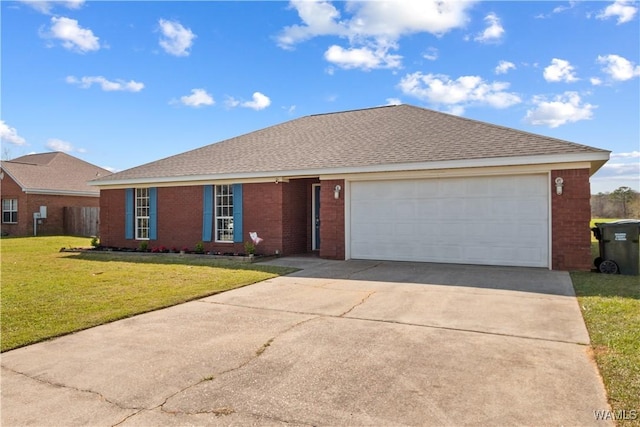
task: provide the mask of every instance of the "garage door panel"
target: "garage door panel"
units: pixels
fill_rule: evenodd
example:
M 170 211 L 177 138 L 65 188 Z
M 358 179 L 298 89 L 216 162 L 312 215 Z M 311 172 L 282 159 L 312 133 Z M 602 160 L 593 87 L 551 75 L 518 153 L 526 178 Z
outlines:
M 403 181 L 357 182 L 351 184 L 351 258 L 401 260 L 548 267 L 548 179 L 546 175 L 532 176 L 461 178 Z

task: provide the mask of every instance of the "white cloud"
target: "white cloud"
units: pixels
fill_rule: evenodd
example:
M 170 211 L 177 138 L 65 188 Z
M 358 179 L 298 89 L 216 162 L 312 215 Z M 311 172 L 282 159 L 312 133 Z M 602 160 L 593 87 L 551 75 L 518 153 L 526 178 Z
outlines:
M 56 39 L 60 40 L 63 47 L 69 50 L 82 53 L 99 50 L 101 46 L 98 37 L 94 35 L 90 29 L 83 28 L 79 25 L 77 20 L 64 17 L 51 17 L 51 26 L 48 32 L 41 32 L 41 36 L 45 38 Z
M 486 105 L 496 108 L 506 108 L 521 102 L 521 98 L 517 94 L 505 91 L 509 88 L 509 83 L 503 82 L 487 82 L 478 76 L 462 76 L 454 80 L 445 75 L 425 74 L 417 72 L 407 75 L 401 79 L 399 86 L 403 93 L 433 104 L 449 106 L 450 110 L 458 114 L 462 114 L 464 106 L 481 105 Z
M 21 137 L 18 133 L 16 129 L 9 126 L 2 120 L 0 120 L 0 141 L 16 145 L 25 145 L 26 143 L 25 138 Z
M 229 96 L 226 96 L 225 101 L 225 106 L 228 108 L 234 108 L 240 105 L 241 102 L 233 97 Z
M 577 81 L 578 79 L 575 74 L 574 67 L 566 60 L 555 58 L 553 58 L 550 65 L 545 68 L 543 74 L 546 81 L 551 82 L 561 82 L 563 81 L 569 83 Z
M 609 156 L 612 158 L 640 158 L 640 151 L 630 151 L 632 152 L 617 153 L 613 153 Z
M 240 106 L 253 109 L 257 111 L 267 108 L 271 104 L 271 100 L 265 95 L 259 92 L 255 92 L 252 97 L 252 101 L 247 101 L 242 103 Z
M 387 103 L 386 105 L 401 105 L 402 103 L 402 101 L 398 98 L 388 98 L 386 99 Z
M 364 70 L 368 70 L 380 68 L 397 68 L 401 66 L 401 56 L 388 53 L 389 47 L 377 47 L 375 50 L 368 47 L 356 48 L 351 48 L 345 49 L 336 45 L 332 45 L 325 53 L 325 59 L 330 62 L 344 69 L 348 69 L 359 68 Z
M 602 80 L 601 79 L 596 77 L 592 77 L 591 79 L 590 77 L 590 83 L 594 86 L 598 86 L 602 84 Z
M 535 108 L 527 111 L 525 121 L 533 125 L 545 125 L 554 128 L 569 123 L 591 119 L 593 115 L 593 110 L 598 107 L 587 103 L 583 103 L 578 93 L 574 92 L 565 92 L 563 95 L 557 95 L 552 101 L 543 96 L 534 96 L 533 101 Z
M 495 13 L 489 13 L 484 19 L 488 26 L 484 31 L 476 36 L 473 40 L 483 43 L 487 43 L 496 42 L 500 41 L 505 31 L 501 24 L 500 20 Z
M 332 3 L 322 0 L 292 0 L 289 6 L 298 12 L 301 23 L 285 27 L 276 37 L 277 44 L 284 49 L 292 49 L 296 44 L 318 36 L 336 36 L 348 39 L 349 47 L 343 48 L 333 44 L 325 53 L 325 58 L 343 68 L 358 68 L 366 70 L 374 68 L 397 68 L 401 66 L 402 56 L 389 54 L 389 49 L 398 49 L 397 42 L 402 36 L 424 32 L 439 36 L 453 29 L 462 27 L 468 22 L 467 11 L 474 1 L 463 1 L 444 2 L 437 0 L 400 0 L 348 1 L 343 4 L 346 17 L 342 19 L 341 13 Z
M 289 7 L 296 9 L 300 18 L 304 25 L 294 25 L 285 27 L 277 39 L 279 46 L 286 49 L 292 48 L 295 44 L 317 36 L 328 35 L 346 35 L 346 29 L 342 23 L 335 22 L 340 16 L 339 12 L 330 2 L 324 1 L 292 0 Z
M 423 58 L 433 61 L 437 60 L 439 56 L 439 52 L 437 48 L 433 47 L 429 47 L 423 54 Z
M 640 66 L 637 66 L 632 62 L 623 57 L 613 54 L 603 56 L 598 56 L 597 62 L 604 65 L 602 71 L 609 75 L 613 80 L 620 81 L 624 81 L 632 79 L 633 77 L 640 76 Z
M 271 103 L 270 98 L 263 94 L 259 92 L 255 92 L 252 96 L 252 100 L 243 102 L 235 98 L 230 96 L 226 96 L 225 103 L 226 108 L 234 108 L 240 106 L 240 107 L 249 108 L 253 109 L 257 111 L 267 108 Z
M 216 104 L 213 97 L 203 89 L 199 88 L 191 89 L 191 95 L 185 95 L 180 98 L 180 102 L 186 106 L 197 107 Z
M 102 76 L 84 76 L 79 79 L 74 76 L 69 76 L 65 79 L 67 83 L 77 85 L 81 88 L 85 89 L 89 88 L 94 84 L 100 85 L 103 91 L 117 91 L 138 92 L 145 88 L 143 83 L 130 80 L 128 82 L 117 78 L 116 81 L 111 81 Z
M 591 186 L 592 194 L 600 192 L 610 192 L 622 186 L 627 186 L 632 188 L 637 191 L 640 191 L 640 162 L 633 160 L 628 163 L 611 161 L 607 162 L 595 175 L 591 177 Z M 615 158 L 614 153 L 610 157 Z
M 474 2 L 444 2 L 436 0 L 404 0 L 348 1 L 344 10 L 352 15 L 350 19 L 339 20 L 341 16 L 340 12 L 329 2 L 321 0 L 291 0 L 290 7 L 296 9 L 303 24 L 285 27 L 277 37 L 278 44 L 283 48 L 291 48 L 295 44 L 317 36 L 331 35 L 347 37 L 351 40 L 373 37 L 388 40 L 395 40 L 404 35 L 422 32 L 441 35 L 453 29 L 462 27 L 468 22 L 467 11 Z
M 611 4 L 597 14 L 596 18 L 604 20 L 613 17 L 617 17 L 617 24 L 629 22 L 633 19 L 638 10 L 638 6 L 635 6 L 634 2 L 622 0 L 617 0 L 612 4 Z
M 70 9 L 78 9 L 84 4 L 84 0 L 56 0 L 52 1 L 36 0 L 20 0 L 20 2 L 25 4 L 42 13 L 46 14 L 50 14 L 53 8 L 58 5 Z
M 169 54 L 177 56 L 187 56 L 190 54 L 189 50 L 193 44 L 193 40 L 197 37 L 192 31 L 176 21 L 171 21 L 160 19 L 159 24 L 162 35 L 159 41 L 160 46 Z
M 69 152 L 87 152 L 83 149 L 77 149 L 70 143 L 66 141 L 57 138 L 49 139 L 45 145 L 48 148 L 54 151 Z
M 514 63 L 507 61 L 501 60 L 495 69 L 495 74 L 506 74 L 509 70 L 513 69 L 517 69 Z

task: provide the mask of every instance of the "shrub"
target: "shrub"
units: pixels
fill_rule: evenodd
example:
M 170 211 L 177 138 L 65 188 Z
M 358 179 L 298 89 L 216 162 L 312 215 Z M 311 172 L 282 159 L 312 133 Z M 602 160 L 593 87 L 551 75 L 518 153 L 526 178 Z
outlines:
M 246 253 L 250 255 L 255 254 L 255 246 L 252 242 L 248 241 L 244 243 L 244 248 Z

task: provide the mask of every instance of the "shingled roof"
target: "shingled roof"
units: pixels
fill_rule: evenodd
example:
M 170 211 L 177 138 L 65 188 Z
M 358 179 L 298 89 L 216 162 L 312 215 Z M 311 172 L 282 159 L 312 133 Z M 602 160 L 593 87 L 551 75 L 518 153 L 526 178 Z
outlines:
M 7 161 L 1 161 L 2 171 L 7 174 L 27 193 L 87 196 L 99 196 L 99 189 L 87 184 L 88 181 L 109 175 L 111 172 L 77 158 L 61 152 L 49 152 L 37 154 L 31 154 Z
M 456 162 L 473 160 L 555 155 L 566 156 L 578 155 L 600 161 L 598 168 L 608 159 L 608 151 L 408 105 L 399 105 L 306 116 L 117 173 L 94 181 L 95 185 L 119 184 L 129 182 L 150 182 L 177 178 L 181 181 L 221 177 L 227 178 L 276 175 L 289 176 L 319 173 L 330 170 L 335 173 L 369 169 L 384 170 L 384 166 L 396 170 L 402 166 L 439 162 Z

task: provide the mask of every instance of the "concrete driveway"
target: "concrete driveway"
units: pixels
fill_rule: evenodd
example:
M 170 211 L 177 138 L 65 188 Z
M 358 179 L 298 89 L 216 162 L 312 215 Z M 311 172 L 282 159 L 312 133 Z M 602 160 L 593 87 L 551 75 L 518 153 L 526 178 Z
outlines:
M 535 269 L 363 261 L 336 262 L 307 258 L 282 258 L 272 262 L 304 268 L 299 272 L 196 301 L 131 318 L 2 354 L 2 425 L 113 426 L 208 425 L 604 425 L 594 418 L 594 410 L 608 409 L 601 379 L 589 355 L 589 340 L 567 273 Z

